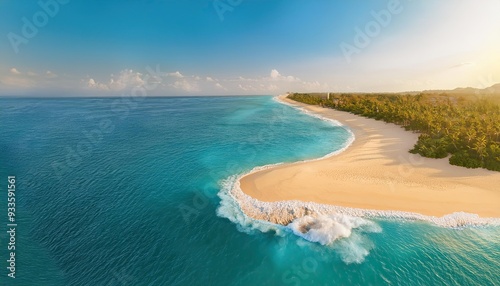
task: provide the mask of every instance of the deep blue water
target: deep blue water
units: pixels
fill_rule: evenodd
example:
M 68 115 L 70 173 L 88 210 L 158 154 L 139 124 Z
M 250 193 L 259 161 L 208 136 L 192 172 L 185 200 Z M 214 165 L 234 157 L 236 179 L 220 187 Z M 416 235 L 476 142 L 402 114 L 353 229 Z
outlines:
M 371 221 L 378 231 L 354 229 L 352 235 L 326 246 L 304 240 L 290 232 L 262 231 L 244 228 L 216 214 L 221 201 L 217 195 L 227 178 L 250 170 L 255 166 L 320 157 L 341 147 L 349 136 L 347 130 L 301 113 L 292 108 L 273 101 L 271 97 L 192 97 L 188 98 L 147 98 L 139 102 L 121 102 L 116 99 L 0 99 L 0 285 L 500 285 L 500 228 L 445 229 L 425 223 L 381 220 Z M 16 175 L 16 279 L 7 277 L 7 179 L 9 175 Z

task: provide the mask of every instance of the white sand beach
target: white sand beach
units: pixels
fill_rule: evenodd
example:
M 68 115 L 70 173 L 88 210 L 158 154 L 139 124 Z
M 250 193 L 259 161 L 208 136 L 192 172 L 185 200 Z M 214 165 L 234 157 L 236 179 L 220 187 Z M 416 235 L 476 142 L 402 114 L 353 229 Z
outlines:
M 343 153 L 320 160 L 280 165 L 243 176 L 240 180 L 241 189 L 244 193 L 261 202 L 300 201 L 358 209 L 366 209 L 380 211 L 399 211 L 419 214 L 427 216 L 439 217 L 457 212 L 477 214 L 482 218 L 500 218 L 500 173 L 483 169 L 470 169 L 450 165 L 447 159 L 431 159 L 408 153 L 417 140 L 418 134 L 406 131 L 398 126 L 336 110 L 298 103 L 287 98 L 283 95 L 278 98 L 289 104 L 295 105 L 322 116 L 336 120 L 349 127 L 355 136 L 355 141 Z M 241 204 L 247 215 L 257 218 L 286 223 L 291 219 L 263 217 Z M 292 218 L 307 214 L 307 210 L 295 213 Z

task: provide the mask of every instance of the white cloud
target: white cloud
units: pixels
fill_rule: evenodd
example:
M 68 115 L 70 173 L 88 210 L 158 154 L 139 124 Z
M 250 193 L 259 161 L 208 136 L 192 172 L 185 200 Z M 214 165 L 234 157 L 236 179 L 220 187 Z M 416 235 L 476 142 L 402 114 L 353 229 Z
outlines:
M 183 76 L 179 71 L 174 72 L 168 73 L 168 76 L 179 78 L 184 78 L 184 74 Z
M 228 90 L 226 88 L 219 83 L 217 82 L 215 85 L 216 88 L 224 90 Z
M 300 79 L 293 76 L 285 76 L 281 74 L 280 73 L 278 70 L 274 69 L 272 69 L 270 73 L 270 79 L 278 81 L 287 81 L 289 82 L 300 81 Z
M 0 74 L 0 84 L 5 88 L 21 91 L 34 89 L 41 90 L 45 88 L 52 87 L 62 87 L 67 83 L 65 82 L 59 85 L 59 83 L 55 83 L 52 79 L 57 77 L 57 75 L 47 70 L 43 75 L 40 75 L 31 71 L 24 73 L 20 71 L 17 68 L 13 67 L 9 69 L 8 73 Z
M 100 89 L 98 90 L 108 91 L 109 89 L 109 87 L 105 84 L 100 83 L 96 82 L 93 78 L 90 78 L 87 82 L 87 87 L 93 89 Z
M 308 82 L 291 75 L 281 74 L 277 69 L 273 69 L 268 73 L 256 76 L 221 77 L 217 78 L 210 76 L 202 76 L 183 74 L 179 71 L 161 73 L 161 75 L 154 77 L 155 89 L 152 95 L 210 94 L 277 94 L 287 91 L 318 91 L 325 90 L 328 86 L 317 81 Z M 76 78 L 65 74 L 59 75 L 49 70 L 22 73 L 15 68 L 10 68 L 0 76 L 0 85 L 9 89 L 26 90 L 45 89 L 57 90 L 63 88 L 77 93 L 90 91 L 94 94 L 101 93 L 105 94 L 112 93 L 116 94 L 132 90 L 133 88 L 145 85 L 147 80 L 151 85 L 151 76 L 129 69 L 124 69 L 117 73 L 111 74 L 106 78 L 99 78 L 89 75 L 84 78 Z
M 236 79 L 232 80 L 227 80 L 228 82 L 233 83 L 233 87 L 245 92 L 260 93 L 267 94 L 271 93 L 276 94 L 282 93 L 288 91 L 302 91 L 304 92 L 328 90 L 330 88 L 327 84 L 316 81 L 311 81 L 311 82 L 302 80 L 295 76 L 282 74 L 276 69 L 272 69 L 268 75 L 266 76 L 251 78 L 247 78 L 240 76 Z M 233 89 L 229 86 L 228 86 L 228 91 Z
M 104 91 L 120 91 L 132 89 L 146 84 L 146 79 L 150 84 L 149 75 L 144 75 L 131 69 L 124 69 L 118 75 L 112 74 L 111 73 L 109 81 L 101 82 L 92 77 L 88 77 L 84 82 L 87 89 L 94 89 Z M 185 76 L 178 71 L 175 72 L 163 73 L 161 77 L 159 76 L 155 78 L 155 83 L 157 83 L 158 88 L 156 91 L 162 94 L 179 94 L 180 91 L 190 93 L 202 91 L 197 83 L 202 79 L 198 76 L 194 75 L 189 75 Z
M 245 78 L 246 77 L 239 76 L 237 80 L 240 81 L 251 81 L 249 82 L 253 81 L 257 81 L 259 79 Z
M 121 91 L 127 89 L 132 89 L 132 88 L 144 85 L 145 82 L 141 73 L 135 72 L 131 69 L 126 69 L 121 71 L 118 75 L 111 74 L 111 77 L 107 83 L 102 83 L 98 82 L 91 77 L 87 82 L 87 87 L 102 90 Z
M 143 79 L 142 78 L 142 74 L 138 72 L 134 72 L 134 71 L 130 69 L 128 70 L 122 70 L 118 76 L 113 78 L 112 77 L 109 84 L 108 84 L 111 89 L 116 90 L 122 90 L 126 88 L 130 88 L 143 85 L 145 83 Z
M 191 83 L 185 79 L 183 80 L 175 81 L 171 86 L 175 88 L 175 89 L 179 89 L 188 92 L 196 92 L 201 91 L 196 83 Z
M 244 86 L 241 84 L 239 84 L 238 87 L 239 88 L 244 91 L 249 91 L 255 89 L 251 86 L 247 85 L 248 86 Z
M 276 79 L 282 76 L 281 75 L 276 69 L 273 69 L 270 74 L 271 78 Z
M 17 70 L 17 69 L 13 67 L 13 68 L 10 69 L 10 73 L 17 75 L 21 74 L 21 72 Z
M 45 74 L 46 77 L 49 78 L 57 78 L 58 76 L 58 75 L 48 70 L 47 70 Z

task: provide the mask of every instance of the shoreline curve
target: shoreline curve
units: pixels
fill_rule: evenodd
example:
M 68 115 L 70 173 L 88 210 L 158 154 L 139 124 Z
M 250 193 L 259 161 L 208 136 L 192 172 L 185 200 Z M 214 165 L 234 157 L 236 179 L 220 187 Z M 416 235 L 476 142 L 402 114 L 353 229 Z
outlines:
M 470 170 L 465 168 L 449 165 L 446 159 L 430 159 L 407 153 L 418 137 L 416 133 L 411 133 L 396 125 L 367 118 L 341 111 L 298 103 L 287 99 L 285 94 L 275 97 L 276 101 L 296 108 L 305 113 L 344 127 L 351 132 L 351 139 L 340 149 L 319 158 L 291 163 L 281 163 L 257 167 L 247 173 L 237 177 L 227 192 L 237 203 L 244 214 L 254 219 L 285 225 L 296 219 L 307 215 L 344 214 L 359 217 L 379 217 L 425 221 L 446 227 L 457 227 L 469 225 L 500 225 L 500 190 L 494 186 L 500 186 L 500 174 L 486 170 Z M 384 140 L 402 137 L 396 146 L 390 143 L 383 144 Z M 365 158 L 367 149 L 371 150 L 369 158 Z M 375 190 L 365 189 L 373 185 Z M 368 167 L 374 172 L 366 172 Z

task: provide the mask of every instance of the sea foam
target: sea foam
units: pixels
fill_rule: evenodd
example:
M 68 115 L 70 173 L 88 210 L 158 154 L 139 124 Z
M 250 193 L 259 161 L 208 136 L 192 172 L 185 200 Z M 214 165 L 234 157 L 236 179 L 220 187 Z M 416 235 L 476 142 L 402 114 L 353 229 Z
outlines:
M 363 226 L 367 226 L 364 230 L 370 230 L 370 232 L 379 232 L 382 230 L 374 222 L 358 217 L 354 217 L 342 214 L 331 214 L 325 215 L 321 214 L 316 216 L 308 215 L 298 218 L 291 222 L 288 226 L 293 232 L 293 233 L 310 241 L 319 243 L 323 245 L 330 245 L 335 241 L 342 238 L 347 238 L 351 236 L 353 230 Z
M 362 234 L 381 232 L 381 228 L 374 222 L 364 218 L 338 213 L 323 214 L 319 213 L 308 203 L 297 205 L 298 201 L 291 202 L 261 202 L 243 193 L 239 187 L 239 180 L 242 176 L 231 176 L 221 182 L 221 190 L 218 195 L 221 200 L 217 213 L 219 217 L 224 217 L 236 224 L 239 231 L 251 234 L 257 231 L 264 232 L 272 232 L 279 236 L 283 236 L 287 233 L 292 233 L 308 241 L 317 243 L 334 249 L 345 263 L 362 263 L 374 245 Z

